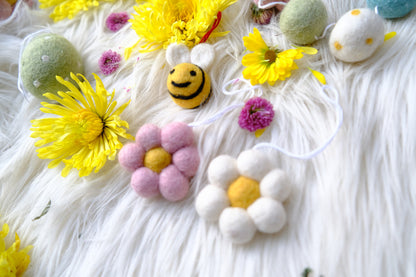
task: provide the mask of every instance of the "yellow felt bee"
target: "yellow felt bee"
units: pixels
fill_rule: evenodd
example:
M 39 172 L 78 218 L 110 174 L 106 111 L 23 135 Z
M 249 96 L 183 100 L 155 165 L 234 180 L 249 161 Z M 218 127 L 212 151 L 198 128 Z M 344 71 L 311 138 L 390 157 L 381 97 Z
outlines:
M 215 56 L 214 48 L 208 44 L 200 44 L 194 47 L 190 53 L 188 49 L 184 44 L 173 44 L 168 47 L 166 55 L 167 61 L 173 68 L 168 75 L 167 84 L 168 91 L 173 101 L 178 105 L 187 109 L 193 109 L 199 107 L 207 102 L 211 95 L 211 83 L 209 75 L 205 72 L 211 65 Z

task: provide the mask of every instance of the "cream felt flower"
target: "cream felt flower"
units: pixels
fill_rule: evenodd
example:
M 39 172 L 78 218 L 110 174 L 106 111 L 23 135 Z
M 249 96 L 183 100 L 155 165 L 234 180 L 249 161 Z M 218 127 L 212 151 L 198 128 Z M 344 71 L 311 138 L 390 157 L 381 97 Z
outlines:
M 237 159 L 227 155 L 218 156 L 210 164 L 208 170 L 208 178 L 210 183 L 200 192 L 196 199 L 196 209 L 199 215 L 208 221 L 219 221 L 219 226 L 222 233 L 234 243 L 240 244 L 249 242 L 254 236 L 257 230 L 264 233 L 275 233 L 282 229 L 286 222 L 286 213 L 282 204 L 288 197 L 290 193 L 290 185 L 286 173 L 280 169 L 272 169 L 268 160 L 263 153 L 257 150 L 247 150 L 239 155 Z

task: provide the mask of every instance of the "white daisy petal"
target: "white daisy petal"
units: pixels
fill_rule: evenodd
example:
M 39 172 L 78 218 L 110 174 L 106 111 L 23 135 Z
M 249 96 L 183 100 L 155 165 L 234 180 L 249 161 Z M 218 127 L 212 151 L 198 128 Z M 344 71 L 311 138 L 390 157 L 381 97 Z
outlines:
M 226 208 L 230 206 L 229 200 L 227 196 L 225 191 L 217 186 L 213 185 L 207 185 L 198 195 L 195 201 L 195 206 L 198 214 L 203 218 L 208 221 L 217 221 L 222 211 Z
M 226 190 L 231 183 L 240 176 L 238 171 L 236 160 L 230 156 L 226 155 L 221 155 L 212 160 L 208 168 L 208 178 L 211 184 L 217 185 L 221 187 Z
M 255 225 L 260 232 L 267 233 L 275 233 L 282 229 L 286 222 L 286 213 L 282 204 L 279 202 L 267 197 L 263 197 L 256 200 L 253 204 L 248 207 L 247 211 Z
M 289 179 L 287 175 L 283 170 L 279 169 L 275 169 L 270 172 L 261 180 L 260 185 L 260 191 L 262 196 L 270 197 L 276 200 L 281 202 L 285 201 L 288 197 L 291 191 L 291 187 Z
M 237 159 L 237 166 L 239 171 L 242 175 L 253 179 L 260 182 L 262 179 L 270 169 L 270 164 L 266 156 L 261 152 L 257 150 L 250 149 L 241 153 Z
M 247 211 L 241 208 L 230 208 L 225 209 L 222 213 L 219 219 L 219 226 L 221 231 L 223 235 L 229 239 L 234 243 L 241 244 L 249 242 L 254 236 L 256 232 L 256 227 L 254 223 L 248 214 Z

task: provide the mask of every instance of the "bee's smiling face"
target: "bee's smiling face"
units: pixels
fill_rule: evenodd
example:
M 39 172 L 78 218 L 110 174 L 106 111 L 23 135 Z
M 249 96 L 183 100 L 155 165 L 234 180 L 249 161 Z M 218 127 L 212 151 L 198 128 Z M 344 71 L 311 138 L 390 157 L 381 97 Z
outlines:
M 200 87 L 204 83 L 205 79 L 204 72 L 197 66 L 193 64 L 189 63 L 183 63 L 177 65 L 170 71 L 167 82 L 168 89 L 172 94 L 186 97 L 191 95 L 197 91 Z

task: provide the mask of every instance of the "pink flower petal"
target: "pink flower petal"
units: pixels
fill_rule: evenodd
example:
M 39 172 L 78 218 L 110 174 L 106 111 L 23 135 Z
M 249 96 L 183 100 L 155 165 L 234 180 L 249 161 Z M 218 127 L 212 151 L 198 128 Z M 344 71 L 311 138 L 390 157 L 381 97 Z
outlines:
M 183 147 L 190 146 L 194 143 L 194 135 L 192 130 L 187 124 L 180 122 L 174 122 L 167 125 L 162 129 L 161 134 L 162 147 L 167 151 L 172 154 Z
M 174 165 L 170 165 L 161 172 L 160 177 L 160 182 L 159 186 L 160 192 L 164 198 L 172 202 L 182 200 L 187 195 L 189 188 L 189 181 Z
M 174 153 L 173 158 L 173 163 L 183 175 L 189 178 L 190 177 L 194 176 L 199 166 L 200 160 L 198 151 L 196 147 L 192 146 L 188 147 L 186 147 L 181 149 Z
M 139 168 L 143 166 L 143 160 L 145 153 L 145 151 L 140 145 L 132 143 L 130 143 L 123 146 L 118 155 L 119 163 L 124 167 L 127 169 L 132 171 Z
M 151 124 L 144 124 L 138 131 L 136 135 L 136 140 L 146 151 L 156 147 L 159 147 L 161 144 L 161 132 L 160 128 L 155 125 Z
M 132 175 L 131 180 L 131 186 L 135 191 L 139 195 L 148 198 L 153 197 L 159 195 L 159 178 L 158 174 L 149 169 L 145 167 L 141 167 L 135 171 Z

